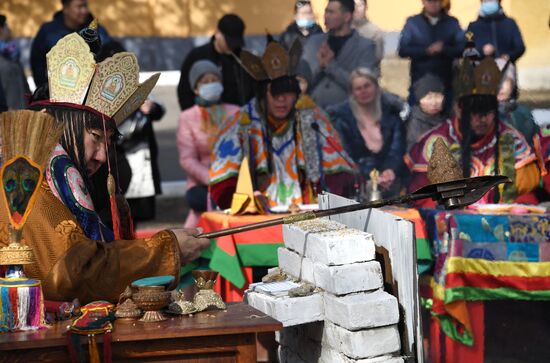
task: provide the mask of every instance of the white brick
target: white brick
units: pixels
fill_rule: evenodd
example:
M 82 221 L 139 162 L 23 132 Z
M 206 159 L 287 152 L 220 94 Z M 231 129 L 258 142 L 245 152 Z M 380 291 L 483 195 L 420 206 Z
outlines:
M 372 358 L 356 360 L 355 362 L 362 363 L 404 363 L 404 359 L 401 357 L 384 356 L 380 357 Z
M 375 290 L 382 287 L 382 274 L 380 264 L 376 261 L 371 261 L 367 262 L 338 266 L 328 266 L 318 263 L 314 263 L 314 275 L 316 286 L 320 287 L 329 292 L 336 295 L 343 295 L 356 292 Z
M 324 218 L 299 222 L 283 226 L 283 235 L 285 246 L 301 255 L 304 255 L 304 249 L 307 238 L 309 234 L 337 230 L 345 228 L 347 227 L 340 223 Z
M 400 350 L 400 339 L 398 330 L 396 325 L 366 330 L 354 331 L 350 331 L 325 320 L 323 339 L 323 345 L 327 346 L 346 355 L 351 358 L 356 359 L 375 357 L 392 353 Z
M 274 297 L 266 294 L 253 292 L 246 293 L 246 300 L 248 304 L 279 321 L 286 327 L 301 324 L 324 320 L 324 310 L 322 294 L 318 293 L 309 296 L 301 297 L 295 297 L 291 298 L 287 296 L 283 297 Z
M 335 350 L 328 347 L 322 347 L 321 354 L 318 363 L 351 363 L 356 361 L 347 357 L 343 354 Z
M 286 274 L 291 276 L 302 281 L 310 282 L 315 285 L 314 272 L 314 265 L 312 260 L 301 256 L 294 252 L 286 248 L 282 247 L 278 249 L 278 256 L 279 266 Z
M 301 270 L 301 263 L 302 263 L 300 255 L 281 246 L 278 250 L 278 259 L 279 267 L 287 274 L 297 278 L 300 276 Z
M 356 359 L 350 358 L 341 353 L 327 347 L 323 347 L 321 351 L 321 355 L 317 363 L 404 363 L 403 358 L 399 357 L 384 356 L 373 358 L 360 359 Z
M 313 233 L 308 236 L 305 246 L 305 256 L 311 258 L 314 262 L 318 262 L 327 265 L 340 265 L 375 260 L 375 245 L 374 240 L 371 234 L 354 229 L 347 228 L 334 231 L 318 233 Z
M 397 324 L 399 320 L 399 312 L 397 299 L 393 296 L 382 290 L 378 290 L 370 293 L 359 293 L 338 297 L 327 292 L 324 299 L 325 307 L 325 318 L 336 324 L 349 330 L 356 330 Z
M 308 282 L 314 285 L 316 285 L 315 277 L 314 272 L 314 262 L 310 259 L 306 257 L 302 258 L 301 273 L 300 280 Z

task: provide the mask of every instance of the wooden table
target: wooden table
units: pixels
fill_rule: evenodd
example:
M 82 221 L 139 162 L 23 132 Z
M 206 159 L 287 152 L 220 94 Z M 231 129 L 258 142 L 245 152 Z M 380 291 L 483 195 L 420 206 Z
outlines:
M 115 321 L 112 337 L 112 354 L 113 362 L 129 361 L 142 362 L 234 362 L 256 362 L 256 333 L 276 331 L 282 329 L 281 323 L 245 304 L 240 303 L 228 305 L 227 311 L 209 311 L 195 314 L 191 317 L 185 316 L 170 316 L 168 320 L 157 323 L 144 323 L 137 321 Z M 70 362 L 65 334 L 68 322 L 58 322 L 51 328 L 33 332 L 0 333 L 0 362 Z M 85 337 L 81 341 L 85 345 Z M 99 336 L 97 342 L 102 342 Z M 98 350 L 102 352 L 101 345 Z

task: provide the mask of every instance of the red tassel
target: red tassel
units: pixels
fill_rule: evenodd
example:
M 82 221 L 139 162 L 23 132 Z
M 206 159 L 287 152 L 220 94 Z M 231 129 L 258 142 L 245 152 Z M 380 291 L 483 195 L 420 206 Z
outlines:
M 80 362 L 78 355 L 76 350 L 75 343 L 73 340 L 73 335 L 70 331 L 66 331 L 66 338 L 70 359 L 72 363 L 76 363 Z M 77 340 L 79 339 L 78 337 Z
M 115 183 L 114 178 L 110 172 L 107 179 L 107 186 L 110 202 L 112 221 L 114 236 L 115 240 L 120 240 L 122 237 L 120 222 L 120 218 L 119 216 L 115 193 Z

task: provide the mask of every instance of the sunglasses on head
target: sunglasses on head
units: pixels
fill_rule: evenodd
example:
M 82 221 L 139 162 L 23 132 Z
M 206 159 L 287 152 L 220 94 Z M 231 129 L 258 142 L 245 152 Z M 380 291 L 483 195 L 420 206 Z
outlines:
M 311 1 L 309 0 L 300 0 L 295 3 L 296 8 L 300 8 L 304 6 L 307 6 L 311 4 Z

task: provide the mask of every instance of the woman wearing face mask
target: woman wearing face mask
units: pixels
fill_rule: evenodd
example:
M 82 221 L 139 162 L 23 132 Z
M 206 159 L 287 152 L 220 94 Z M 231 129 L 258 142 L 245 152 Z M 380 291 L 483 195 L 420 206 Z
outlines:
M 444 96 L 444 86 L 439 78 L 431 74 L 427 74 L 417 81 L 414 87 L 415 98 L 419 100 L 417 105 L 413 106 L 409 120 L 406 127 L 406 132 L 407 150 L 410 150 L 422 135 L 432 128 L 437 126 L 446 119 L 447 115 L 443 112 Z
M 315 15 L 314 15 L 310 0 L 296 0 L 294 7 L 294 21 L 286 29 L 281 36 L 279 41 L 288 51 L 296 39 L 300 39 L 303 43 L 311 35 L 323 32 L 320 26 L 315 21 Z
M 211 151 L 216 139 L 220 125 L 227 118 L 235 114 L 240 109 L 236 105 L 220 103 L 220 98 L 223 91 L 221 72 L 213 62 L 206 60 L 199 60 L 192 65 L 189 75 L 189 82 L 196 96 L 195 105 L 181 112 L 177 134 L 177 143 L 179 154 L 179 163 L 187 175 L 187 188 L 186 197 L 190 210 L 185 223 L 185 228 L 191 228 L 197 225 L 200 214 L 208 209 L 208 190 L 210 157 Z
M 505 15 L 499 0 L 481 0 L 480 5 L 479 16 L 477 20 L 469 24 L 468 31 L 473 32 L 476 45 L 481 55 L 510 60 L 513 64 L 522 56 L 525 51 L 525 47 L 521 33 L 515 20 Z
M 348 100 L 327 110 L 334 127 L 338 130 L 345 150 L 357 165 L 363 178 L 368 179 L 372 170 L 377 169 L 379 173 L 379 183 L 384 197 L 395 195 L 399 192 L 399 178 L 403 175 L 404 167 L 403 157 L 405 150 L 403 124 L 398 111 L 392 106 L 383 92 L 374 73 L 367 68 L 358 68 L 350 74 L 350 96 Z

